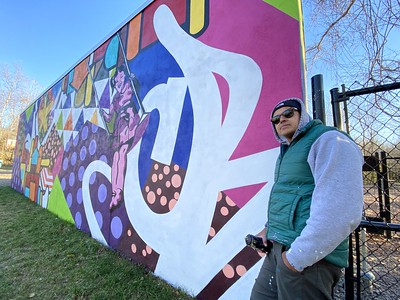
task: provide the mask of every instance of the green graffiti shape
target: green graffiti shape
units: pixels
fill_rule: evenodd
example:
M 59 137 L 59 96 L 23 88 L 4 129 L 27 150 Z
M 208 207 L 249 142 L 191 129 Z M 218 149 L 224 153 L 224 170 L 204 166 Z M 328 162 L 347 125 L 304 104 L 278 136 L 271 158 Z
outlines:
M 51 192 L 49 196 L 48 204 L 47 209 L 51 212 L 56 215 L 60 218 L 64 220 L 73 224 L 75 224 L 74 220 L 69 209 L 63 192 L 61 186 L 58 176 L 56 176 L 53 185 Z
M 301 6 L 301 1 L 297 0 L 282 0 L 278 1 L 274 0 L 264 0 L 264 2 L 268 3 L 273 6 L 295 19 L 300 20 L 299 10 L 300 4 Z

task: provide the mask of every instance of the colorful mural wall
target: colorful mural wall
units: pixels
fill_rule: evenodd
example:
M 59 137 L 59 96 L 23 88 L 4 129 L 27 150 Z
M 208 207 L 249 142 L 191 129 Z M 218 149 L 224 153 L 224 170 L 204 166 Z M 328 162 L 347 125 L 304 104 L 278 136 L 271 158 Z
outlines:
M 202 299 L 247 299 L 263 258 L 243 242 L 247 233 L 259 233 L 265 224 L 268 195 L 272 185 L 274 165 L 278 150 L 269 122 L 270 109 L 280 100 L 289 96 L 302 97 L 304 92 L 300 1 L 246 0 L 155 0 L 51 87 L 21 115 L 13 171 L 12 187 L 51 212 L 68 221 L 100 242 L 121 252 L 152 270 L 156 275 Z

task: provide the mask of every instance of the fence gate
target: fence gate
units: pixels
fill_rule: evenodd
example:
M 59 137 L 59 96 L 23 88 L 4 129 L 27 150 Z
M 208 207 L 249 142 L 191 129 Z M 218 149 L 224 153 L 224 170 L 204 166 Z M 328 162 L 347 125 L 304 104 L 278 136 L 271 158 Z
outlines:
M 351 235 L 350 252 L 350 266 L 345 271 L 345 278 L 335 291 L 335 299 L 400 299 L 400 170 L 400 80 L 391 80 L 392 82 L 378 85 L 362 86 L 358 83 L 353 84 L 349 89 L 342 85 L 341 91 L 337 88 L 330 90 L 334 126 L 349 133 L 362 150 L 365 160 L 363 169 L 364 183 L 364 219 L 357 230 Z M 313 103 L 316 98 L 313 90 Z M 314 117 L 319 113 L 314 110 Z

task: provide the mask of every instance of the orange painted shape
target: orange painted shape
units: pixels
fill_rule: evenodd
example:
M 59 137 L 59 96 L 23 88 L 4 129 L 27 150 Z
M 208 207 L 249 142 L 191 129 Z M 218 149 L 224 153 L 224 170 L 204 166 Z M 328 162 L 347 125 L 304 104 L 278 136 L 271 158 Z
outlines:
M 72 112 L 70 112 L 64 126 L 64 130 L 71 130 L 69 131 L 73 130 L 72 116 Z
M 37 187 L 35 182 L 31 181 L 29 185 L 29 189 L 30 193 L 29 194 L 29 198 L 33 201 L 37 200 L 36 199 L 36 197 Z
M 95 111 L 92 116 L 90 120 L 91 123 L 98 125 L 98 119 L 97 112 Z
M 70 85 L 77 90 L 79 89 L 87 75 L 88 75 L 88 67 L 87 63 L 88 57 L 81 62 L 74 68 L 74 75 L 73 80 Z
M 140 28 L 141 18 L 142 14 L 139 14 L 129 22 L 128 40 L 127 45 L 127 59 L 130 60 L 134 58 L 137 54 L 139 51 Z

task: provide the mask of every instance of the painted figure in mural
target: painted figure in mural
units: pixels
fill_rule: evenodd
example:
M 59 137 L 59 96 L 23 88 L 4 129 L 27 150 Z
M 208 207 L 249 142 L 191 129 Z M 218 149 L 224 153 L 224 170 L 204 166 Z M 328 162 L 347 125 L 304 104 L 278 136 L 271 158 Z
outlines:
M 124 183 L 127 159 L 127 154 L 132 147 L 135 146 L 143 134 L 147 124 L 147 118 L 141 120 L 133 98 L 138 94 L 133 92 L 137 85 L 137 81 L 133 74 L 129 74 L 124 64 L 117 68 L 115 75 L 111 78 L 111 88 L 115 91 L 110 106 L 109 112 L 102 111 L 103 119 L 106 121 L 111 133 L 111 147 L 114 152 L 111 172 L 112 174 L 112 197 L 110 205 L 110 209 L 115 208 L 123 199 Z
M 260 235 L 264 241 L 270 240 L 273 244 L 272 250 L 267 255 L 251 292 L 251 299 L 332 299 L 333 288 L 342 274 L 342 269 L 348 265 L 348 235 L 360 224 L 363 207 L 363 188 L 362 173 L 363 157 L 359 148 L 347 135 L 332 127 L 323 125 L 319 120 L 312 120 L 308 114 L 302 101 L 296 98 L 289 98 L 277 104 L 270 115 L 274 133 L 281 146 L 275 169 L 275 180 L 270 196 L 268 210 L 268 220 L 265 228 Z

